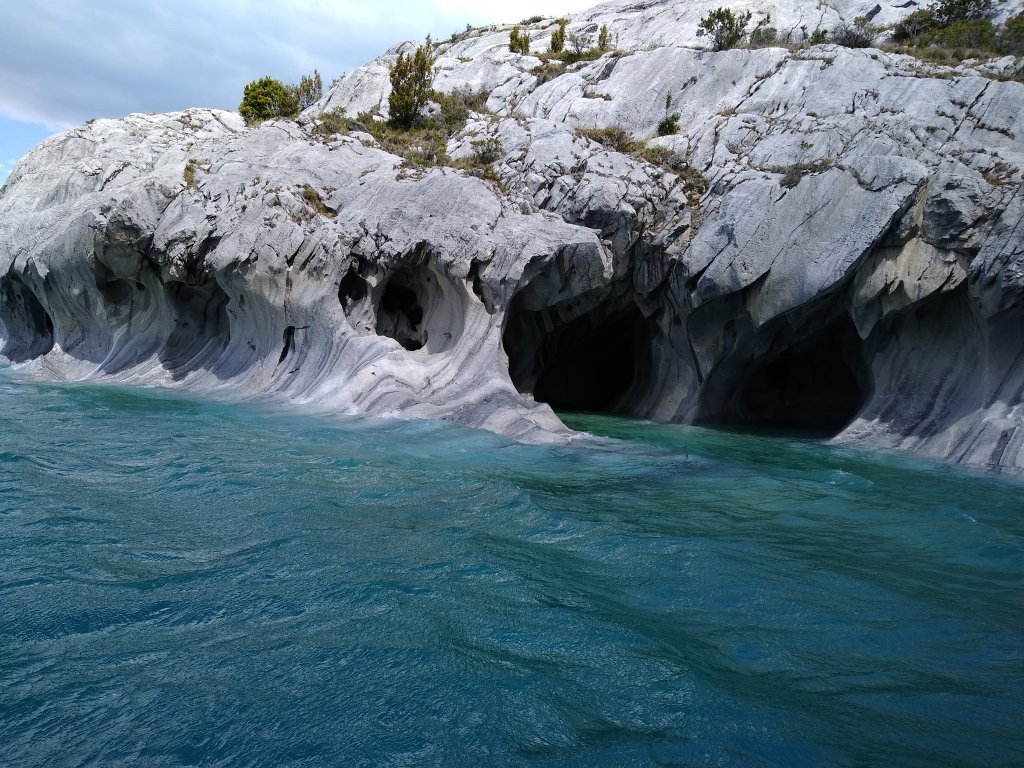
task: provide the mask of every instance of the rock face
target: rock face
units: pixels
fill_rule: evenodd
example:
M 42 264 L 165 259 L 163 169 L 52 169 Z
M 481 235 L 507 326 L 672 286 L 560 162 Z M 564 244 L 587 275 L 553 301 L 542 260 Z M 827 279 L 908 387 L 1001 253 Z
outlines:
M 591 38 L 607 23 L 618 50 L 543 78 L 538 58 L 508 52 L 508 27 L 464 35 L 439 48 L 437 88 L 489 92 L 488 113 L 476 113 L 449 145 L 450 157 L 467 157 L 482 138 L 501 141 L 500 186 L 447 167 L 415 171 L 359 132 L 324 140 L 314 130 L 320 112 L 386 110 L 389 62 L 402 47 L 339 80 L 302 118 L 248 129 L 234 113 L 203 110 L 98 121 L 47 140 L 18 165 L 0 196 L 0 353 L 40 376 L 184 387 L 239 396 L 273 395 L 329 411 L 440 418 L 534 441 L 569 437 L 549 406 L 601 410 L 676 422 L 812 429 L 845 442 L 895 448 L 966 464 L 1024 470 L 1024 84 L 997 78 L 1020 63 L 938 68 L 906 56 L 826 45 L 709 52 L 695 33 L 699 17 L 717 3 L 616 0 L 573 18 L 568 31 Z M 754 7 L 793 42 L 861 15 L 892 24 L 916 6 L 789 2 Z M 617 150 L 586 137 L 621 128 L 632 141 Z M 535 50 L 546 50 L 553 22 L 525 26 Z M 677 114 L 678 133 L 657 137 L 658 124 Z

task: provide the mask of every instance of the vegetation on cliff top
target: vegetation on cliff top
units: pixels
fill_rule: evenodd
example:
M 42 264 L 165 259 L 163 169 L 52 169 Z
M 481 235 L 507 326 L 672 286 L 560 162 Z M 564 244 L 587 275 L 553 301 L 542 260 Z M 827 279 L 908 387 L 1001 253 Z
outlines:
M 323 91 L 322 80 L 318 70 L 311 75 L 302 77 L 298 85 L 287 85 L 271 77 L 267 76 L 245 85 L 239 111 L 248 125 L 253 125 L 268 119 L 294 117 L 321 98 Z

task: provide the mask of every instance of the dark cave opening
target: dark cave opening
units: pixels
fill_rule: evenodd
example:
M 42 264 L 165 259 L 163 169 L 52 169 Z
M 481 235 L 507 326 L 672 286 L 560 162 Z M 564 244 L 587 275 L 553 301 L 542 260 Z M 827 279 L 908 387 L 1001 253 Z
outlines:
M 0 337 L 4 341 L 0 354 L 15 363 L 25 362 L 42 356 L 50 352 L 54 345 L 54 322 L 33 291 L 15 275 L 0 277 Z
M 728 387 L 721 405 L 699 420 L 705 423 L 827 436 L 835 436 L 854 419 L 871 394 L 870 373 L 861 351 L 862 343 L 851 320 L 845 315 L 820 331 L 776 354 L 755 360 L 736 377 L 734 385 Z
M 113 305 L 121 304 L 131 298 L 133 284 L 123 278 L 119 278 L 104 264 L 97 260 L 94 264 L 94 275 L 97 288 L 106 302 Z
M 419 271 L 407 268 L 396 272 L 389 278 L 381 296 L 377 316 L 376 333 L 396 339 L 406 350 L 413 351 L 421 349 L 427 343 L 427 333 L 424 321 L 423 298 L 421 294 L 426 288 L 424 276 Z
M 197 369 L 209 367 L 226 348 L 230 340 L 230 323 L 227 312 L 228 296 L 215 281 L 211 280 L 192 285 L 176 281 L 166 284 L 166 295 L 174 317 L 173 329 L 167 338 L 159 356 L 164 367 L 172 373 L 172 377 L 177 380 Z
M 562 320 L 555 309 L 511 312 L 504 336 L 504 346 L 509 359 L 510 374 L 519 392 L 532 393 L 535 400 L 549 404 L 555 410 L 589 412 L 625 412 L 627 396 L 641 374 L 644 362 L 646 320 L 635 305 L 612 309 L 602 304 L 582 315 Z
M 279 367 L 287 358 L 294 346 L 296 327 L 289 325 L 284 329 L 282 337 L 282 350 L 278 362 Z
M 361 275 L 357 266 L 353 264 L 342 279 L 339 285 L 339 300 L 342 304 L 343 310 L 347 312 L 366 297 L 368 290 L 368 286 L 365 280 Z

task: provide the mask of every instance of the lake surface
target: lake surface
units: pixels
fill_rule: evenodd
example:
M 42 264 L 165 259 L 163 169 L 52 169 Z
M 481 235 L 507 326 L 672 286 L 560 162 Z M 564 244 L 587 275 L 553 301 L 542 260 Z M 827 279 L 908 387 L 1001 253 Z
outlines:
M 554 448 L 522 446 L 490 434 L 434 424 L 311 418 L 254 404 L 234 406 L 116 388 L 18 383 L 0 369 L 0 766 L 642 766 L 895 766 L 1020 765 L 1024 757 L 1024 483 L 987 474 L 831 448 L 800 440 L 740 435 L 590 416 L 566 417 L 572 426 L 620 438 Z

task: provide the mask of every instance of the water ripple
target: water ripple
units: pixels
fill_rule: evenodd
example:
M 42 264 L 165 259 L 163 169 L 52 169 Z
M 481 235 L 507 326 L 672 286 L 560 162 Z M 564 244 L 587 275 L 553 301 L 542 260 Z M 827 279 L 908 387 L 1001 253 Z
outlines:
M 992 476 L 782 439 L 651 425 L 598 417 L 575 417 L 573 423 L 603 437 L 556 448 L 521 446 L 492 435 L 425 423 L 308 419 L 255 405 L 230 407 L 151 392 L 9 382 L 0 377 L 0 675 L 0 764 L 16 766 L 745 765 L 1010 765 L 1024 753 L 1024 507 L 1020 483 Z

